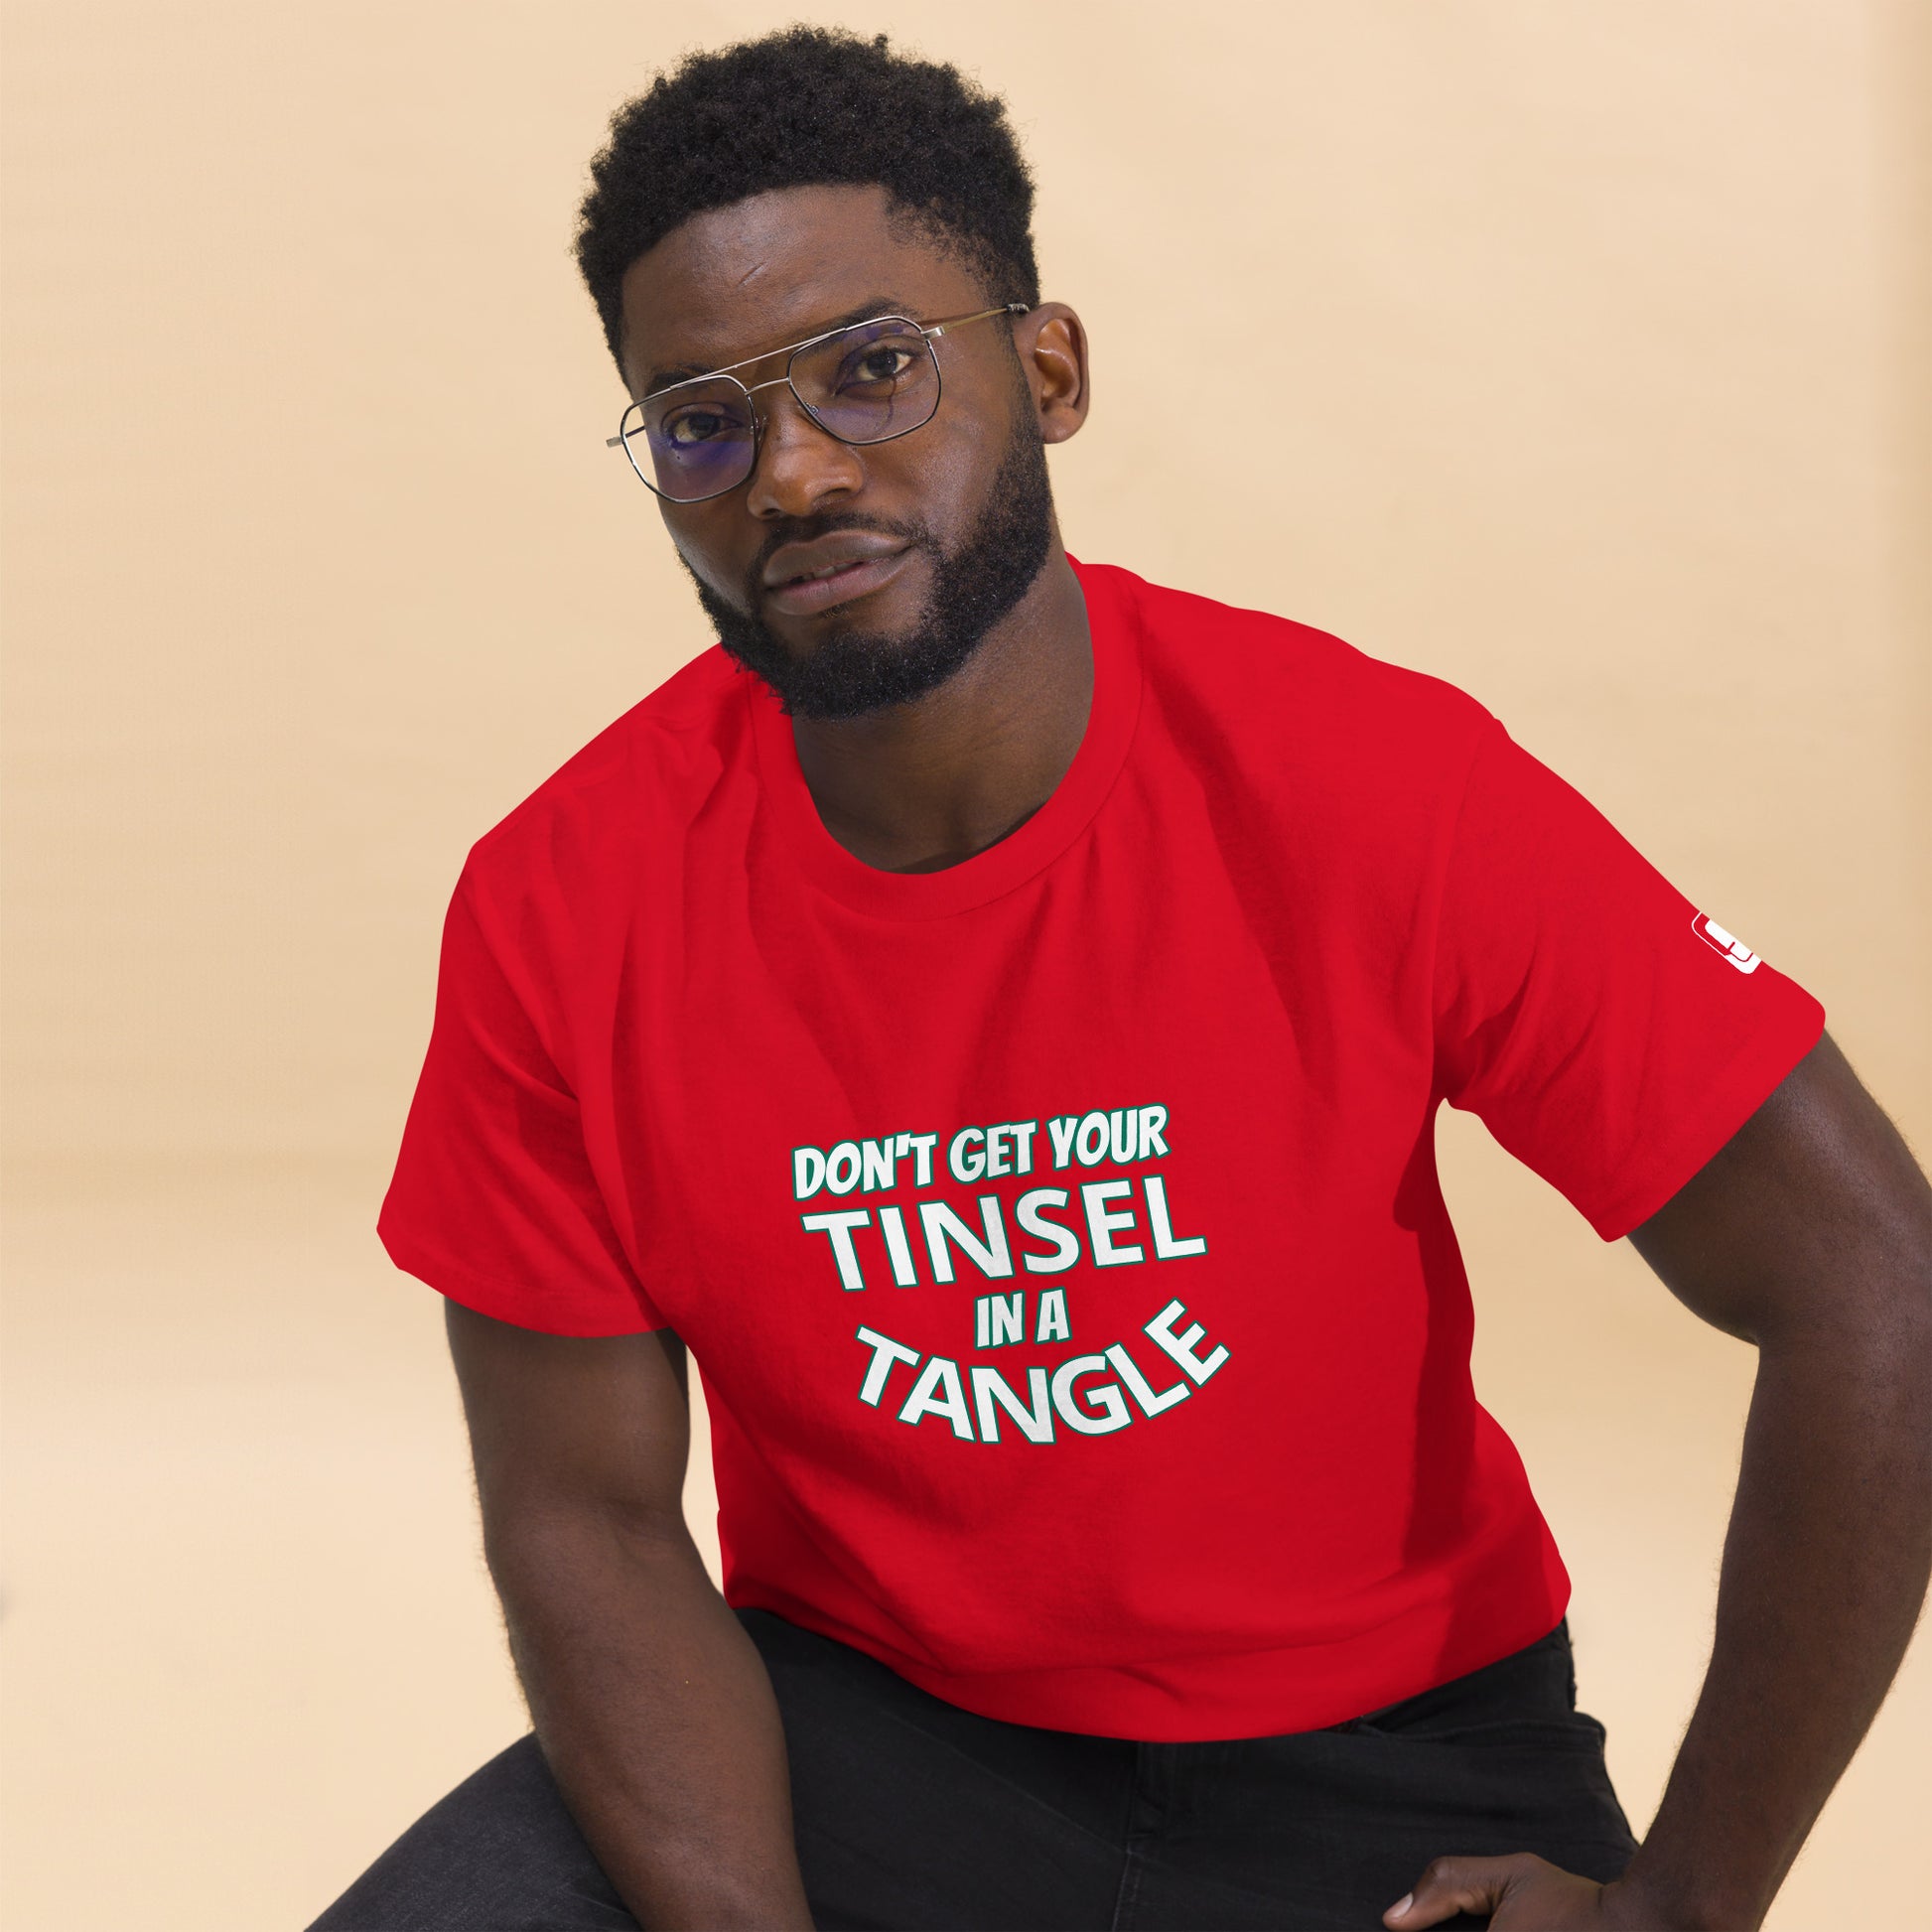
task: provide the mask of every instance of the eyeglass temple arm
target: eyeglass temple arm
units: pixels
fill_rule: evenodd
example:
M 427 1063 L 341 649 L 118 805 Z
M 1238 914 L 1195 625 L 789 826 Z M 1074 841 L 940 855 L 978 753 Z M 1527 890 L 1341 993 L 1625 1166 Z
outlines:
M 971 323 L 998 315 L 1024 315 L 1031 312 L 1030 305 L 1023 302 L 1012 302 L 922 329 L 921 333 L 929 338 L 938 337 Z M 749 394 L 757 389 L 777 386 L 787 378 L 777 378 L 770 382 L 755 385 L 745 385 Z M 624 440 L 621 435 L 606 438 L 605 447 L 621 447 Z M 741 363 L 730 366 L 741 367 L 747 364 Z
M 1023 315 L 1031 312 L 1028 304 L 1013 302 L 998 307 L 985 310 L 923 329 L 921 333 L 929 337 L 937 337 L 976 321 L 999 315 Z

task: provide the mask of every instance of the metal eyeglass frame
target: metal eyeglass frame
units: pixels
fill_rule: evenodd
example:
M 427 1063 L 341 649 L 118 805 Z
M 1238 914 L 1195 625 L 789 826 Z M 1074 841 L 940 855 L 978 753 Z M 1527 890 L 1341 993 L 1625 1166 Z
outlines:
M 801 341 L 653 390 L 625 407 L 623 419 L 647 402 L 689 385 L 726 378 L 744 393 L 749 407 L 756 391 L 780 385 L 790 387 L 795 401 L 808 418 L 833 439 L 855 447 L 869 447 L 910 434 L 931 422 L 944 386 L 938 360 L 929 345 L 932 339 L 975 322 L 1002 315 L 1015 316 L 1031 313 L 1028 303 L 1011 303 L 922 325 L 907 317 L 890 314 L 859 319 Z M 926 340 L 936 382 L 933 411 L 920 422 L 874 439 L 845 438 L 824 422 L 791 382 L 791 366 L 798 354 L 847 332 L 885 322 L 900 322 Z M 723 488 L 698 497 L 672 497 L 657 487 L 639 464 L 621 425 L 619 436 L 606 439 L 606 447 L 621 447 L 635 474 L 655 495 L 670 503 L 689 504 L 713 500 L 743 485 L 757 471 L 766 419 L 752 405 L 754 433 L 751 461 L 745 477 Z M 785 374 L 758 384 L 746 385 L 732 371 L 768 360 L 780 353 L 786 356 Z

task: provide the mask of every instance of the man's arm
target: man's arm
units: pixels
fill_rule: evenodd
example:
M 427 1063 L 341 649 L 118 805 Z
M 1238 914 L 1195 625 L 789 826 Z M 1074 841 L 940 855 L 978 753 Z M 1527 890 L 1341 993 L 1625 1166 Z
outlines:
M 1493 1927 L 1756 1927 L 1889 1687 L 1913 1629 L 1932 1567 L 1932 1192 L 1901 1139 L 1827 1035 L 1709 1165 L 1629 1238 L 1673 1293 L 1705 1320 L 1758 1347 L 1759 1360 L 1721 1574 L 1715 1643 L 1703 1689 L 1651 1830 L 1621 1879 L 1601 1887 L 1531 1858 L 1438 1860 L 1423 1876 L 1407 1909 L 1384 1917 L 1404 1932 L 1465 1909 L 1494 1912 Z
M 689 1442 L 684 1347 L 670 1331 L 579 1339 L 518 1328 L 448 1302 L 447 1328 L 467 1414 L 482 1506 L 486 1560 L 505 1611 L 510 1647 L 542 1750 L 572 1814 L 628 1909 L 646 1927 L 810 1928 L 794 1848 L 786 1755 L 777 1708 L 761 1659 L 704 1570 L 683 1518 L 681 1494 Z

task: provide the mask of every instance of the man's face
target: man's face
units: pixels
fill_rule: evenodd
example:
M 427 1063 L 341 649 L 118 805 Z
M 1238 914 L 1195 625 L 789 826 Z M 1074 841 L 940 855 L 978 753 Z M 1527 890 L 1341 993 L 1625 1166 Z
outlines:
M 943 386 L 937 412 L 926 425 L 887 444 L 843 445 L 806 416 L 783 385 L 757 390 L 754 401 L 766 422 L 755 474 L 733 490 L 696 505 L 658 501 L 666 526 L 727 650 L 767 682 L 795 715 L 844 718 L 917 697 L 947 680 L 1034 583 L 1055 540 L 1041 439 L 1071 430 L 1042 420 L 1035 383 L 1011 345 L 1013 324 L 997 316 L 935 342 Z M 893 220 L 883 189 L 817 186 L 772 192 L 691 218 L 633 264 L 623 281 L 623 369 L 632 396 L 786 346 L 870 308 L 925 321 L 986 309 L 999 295 L 910 223 Z M 783 356 L 734 372 L 749 385 L 783 376 Z

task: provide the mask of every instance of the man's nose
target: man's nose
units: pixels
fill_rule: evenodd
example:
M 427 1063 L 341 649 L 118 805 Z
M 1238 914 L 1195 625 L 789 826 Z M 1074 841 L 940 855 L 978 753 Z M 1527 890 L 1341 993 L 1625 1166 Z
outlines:
M 748 483 L 748 507 L 753 515 L 768 519 L 806 517 L 838 498 L 856 494 L 864 485 L 865 472 L 860 451 L 828 434 L 806 413 L 786 384 L 779 383 L 766 390 L 768 414 L 754 473 Z

